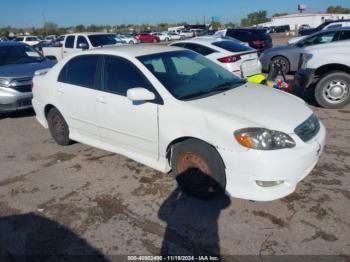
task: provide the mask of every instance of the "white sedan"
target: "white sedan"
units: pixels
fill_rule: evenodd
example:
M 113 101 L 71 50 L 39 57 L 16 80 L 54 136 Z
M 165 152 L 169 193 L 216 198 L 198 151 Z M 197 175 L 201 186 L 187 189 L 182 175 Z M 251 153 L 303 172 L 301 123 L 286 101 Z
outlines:
M 197 197 L 208 197 L 212 195 L 227 193 L 234 197 L 262 201 L 274 200 L 292 193 L 300 180 L 310 173 L 318 161 L 324 147 L 326 130 L 323 125 L 301 99 L 274 89 L 246 82 L 208 59 L 192 51 L 176 47 L 146 46 L 148 45 L 97 49 L 78 53 L 59 62 L 49 71 L 37 71 L 33 81 L 33 105 L 38 121 L 45 127 L 49 129 L 55 141 L 61 145 L 69 145 L 73 140 L 126 156 L 162 172 L 172 171 L 183 190 Z
M 239 41 L 232 38 L 204 36 L 171 43 L 170 45 L 181 47 L 194 51 L 203 55 L 227 69 L 242 78 L 244 78 L 258 74 L 260 74 L 262 70 L 262 66 L 259 60 L 257 50 L 243 44 Z

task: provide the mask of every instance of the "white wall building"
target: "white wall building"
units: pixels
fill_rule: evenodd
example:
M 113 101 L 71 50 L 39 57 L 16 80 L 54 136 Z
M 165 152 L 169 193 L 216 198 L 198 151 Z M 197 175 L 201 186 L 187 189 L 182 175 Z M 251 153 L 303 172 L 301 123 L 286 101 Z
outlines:
M 326 21 L 331 20 L 350 19 L 350 14 L 340 14 L 318 13 L 294 13 L 296 14 L 291 14 L 283 16 L 275 17 L 272 18 L 271 22 L 263 23 L 264 24 L 259 24 L 259 26 L 276 26 L 289 25 L 291 29 L 291 30 L 298 29 L 302 25 L 306 24 L 310 26 L 311 27 L 316 27 L 325 22 Z

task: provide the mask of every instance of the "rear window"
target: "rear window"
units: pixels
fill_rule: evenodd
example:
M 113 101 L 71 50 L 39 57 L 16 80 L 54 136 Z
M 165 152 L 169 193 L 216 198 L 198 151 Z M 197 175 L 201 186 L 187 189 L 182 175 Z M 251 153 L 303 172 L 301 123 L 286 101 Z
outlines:
M 247 46 L 236 43 L 232 41 L 220 41 L 218 42 L 212 43 L 213 45 L 221 48 L 231 52 L 237 52 L 252 51 L 253 49 Z

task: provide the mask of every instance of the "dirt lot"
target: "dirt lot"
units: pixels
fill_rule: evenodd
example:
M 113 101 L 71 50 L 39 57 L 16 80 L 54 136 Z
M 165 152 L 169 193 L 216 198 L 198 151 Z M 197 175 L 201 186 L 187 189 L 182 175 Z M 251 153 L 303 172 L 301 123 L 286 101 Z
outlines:
M 164 249 L 173 254 L 210 254 L 219 252 L 223 255 L 255 255 L 258 261 L 263 255 L 341 255 L 337 261 L 349 261 L 350 247 L 350 107 L 340 110 L 326 110 L 314 107 L 316 113 L 327 127 L 327 147 L 318 165 L 308 177 L 300 183 L 295 193 L 281 200 L 264 203 L 252 202 L 228 197 L 207 201 L 201 201 L 182 194 L 177 188 L 175 180 L 168 174 L 162 174 L 122 156 L 99 150 L 78 143 L 68 147 L 60 147 L 55 144 L 46 130 L 40 126 L 31 112 L 17 113 L 0 119 L 0 255 L 19 254 L 94 254 L 92 261 L 109 259 L 122 260 L 112 255 L 159 255 Z M 242 261 L 240 257 L 235 257 L 235 261 Z M 329 261 L 334 261 L 335 257 L 328 257 Z M 248 261 L 252 261 L 254 257 L 248 257 Z M 226 257 L 227 262 L 233 258 Z

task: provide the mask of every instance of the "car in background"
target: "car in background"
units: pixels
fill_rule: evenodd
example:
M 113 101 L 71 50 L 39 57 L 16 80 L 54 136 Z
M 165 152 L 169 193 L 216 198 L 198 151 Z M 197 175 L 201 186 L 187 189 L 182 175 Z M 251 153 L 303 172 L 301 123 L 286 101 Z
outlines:
M 189 38 L 194 37 L 194 32 L 190 30 L 186 29 L 182 29 L 184 30 L 180 30 L 179 35 L 184 37 L 185 38 Z
M 267 50 L 260 55 L 260 60 L 262 64 L 263 71 L 268 72 L 272 64 L 277 62 L 282 65 L 282 69 L 284 73 L 294 72 L 298 70 L 300 65 L 300 57 L 306 48 L 310 46 L 316 46 L 321 47 L 322 44 L 333 42 L 348 40 L 350 39 L 350 28 L 339 28 L 341 29 L 326 30 L 315 33 L 291 44 L 287 45 L 278 46 Z
M 161 32 L 151 32 L 150 34 L 154 36 L 155 36 L 159 37 L 160 41 L 164 41 L 167 42 L 171 40 L 171 36 L 167 33 Z
M 270 35 L 264 30 L 255 29 L 249 28 L 241 28 L 237 29 L 229 29 L 221 30 L 216 32 L 215 35 L 220 35 L 227 36 L 240 40 L 240 41 L 248 43 L 251 48 L 257 49 L 259 53 L 261 53 L 267 49 L 271 48 L 272 46 L 272 39 Z
M 350 25 L 350 20 L 348 19 L 344 19 L 342 20 L 333 20 L 327 21 L 315 28 L 312 28 L 300 29 L 298 33 L 299 33 L 299 36 L 306 36 L 323 30 L 339 28 L 344 27 L 349 27 Z
M 160 38 L 158 36 L 152 35 L 149 33 L 140 33 L 136 35 L 135 38 L 142 43 L 153 43 L 151 42 L 155 43 L 160 42 Z
M 33 104 L 38 122 L 48 129 L 57 144 L 67 146 L 73 140 L 129 157 L 163 173 L 172 171 L 182 189 L 186 192 L 200 198 L 207 198 L 227 193 L 232 196 L 251 200 L 266 201 L 278 199 L 290 194 L 295 190 L 298 183 L 310 173 L 318 161 L 325 145 L 325 127 L 301 99 L 268 87 L 249 83 L 237 77 L 217 64 L 195 52 L 175 47 L 138 45 L 90 50 L 83 53 L 78 53 L 66 60 L 60 62 L 46 74 L 40 74 L 34 78 L 34 90 Z M 286 108 L 293 108 L 293 110 L 282 110 Z
M 45 69 L 51 68 L 55 63 L 45 58 L 32 47 L 24 43 L 12 41 L 0 42 L 0 114 L 13 112 L 16 111 L 31 108 L 32 90 L 32 80 L 35 71 Z
M 182 36 L 174 32 L 167 32 L 168 34 L 171 38 L 171 40 L 183 40 L 184 38 L 184 36 Z
M 203 36 L 207 35 L 207 30 L 201 29 L 190 29 L 192 30 L 189 30 L 193 32 L 193 36 L 196 37 Z
M 279 26 L 275 26 L 274 29 L 274 33 L 283 33 L 290 32 L 291 30 L 290 25 L 283 25 Z
M 315 99 L 319 105 L 325 108 L 336 109 L 343 108 L 350 104 L 350 40 L 342 41 L 330 42 L 322 45 L 322 47 L 318 46 L 310 46 L 305 49 L 301 57 L 301 63 L 300 70 L 295 75 L 295 84 L 303 88 L 308 89 L 314 88 Z
M 20 36 L 16 37 L 16 40 L 32 46 L 37 44 L 41 41 L 38 37 L 34 36 Z
M 170 46 L 176 46 L 188 49 L 198 53 L 204 56 L 218 64 L 239 77 L 244 78 L 255 75 L 261 73 L 261 64 L 258 57 L 257 50 L 242 44 L 220 37 L 204 36 L 176 42 L 170 44 Z
M 118 37 L 122 40 L 126 42 L 124 43 L 131 44 L 136 44 L 140 43 L 140 41 L 136 39 L 133 35 L 129 34 L 117 34 L 117 38 Z
M 42 49 L 44 56 L 57 61 L 61 60 L 66 57 L 74 53 L 83 51 L 88 49 L 92 49 L 104 47 L 109 46 L 117 46 L 124 45 L 124 43 L 120 42 L 116 39 L 116 35 L 111 33 L 76 33 L 70 34 L 65 35 L 63 43 L 61 47 L 43 47 Z

